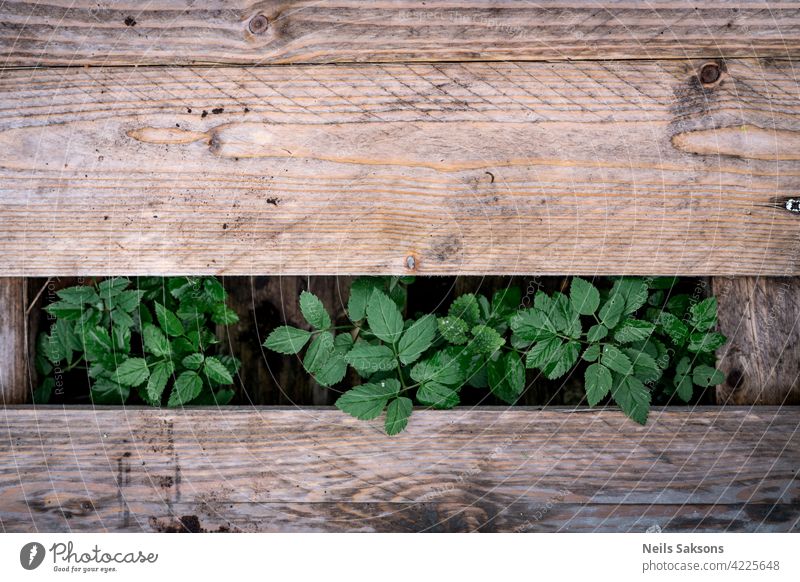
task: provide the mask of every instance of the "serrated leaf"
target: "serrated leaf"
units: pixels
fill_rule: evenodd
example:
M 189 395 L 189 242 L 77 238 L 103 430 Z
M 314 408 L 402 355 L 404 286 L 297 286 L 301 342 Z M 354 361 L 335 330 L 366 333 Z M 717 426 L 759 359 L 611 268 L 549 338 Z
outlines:
M 624 304 L 623 314 L 628 315 L 633 313 L 646 304 L 648 298 L 649 292 L 647 284 L 644 280 L 637 278 L 631 278 L 625 277 L 615 281 L 610 293 L 612 296 L 617 295 L 621 296 L 624 300 Z
M 692 377 L 694 384 L 703 387 L 708 387 L 715 386 L 724 382 L 725 376 L 721 371 L 706 365 L 699 365 L 694 368 L 692 372 Z
M 412 401 L 406 397 L 398 397 L 390 402 L 387 408 L 385 423 L 385 430 L 388 435 L 395 435 L 403 431 L 407 426 L 408 420 L 412 413 L 413 405 Z
M 102 299 L 109 299 L 115 297 L 128 287 L 130 280 L 124 277 L 113 277 L 106 279 L 98 284 L 98 293 Z
M 704 332 L 696 332 L 689 335 L 689 344 L 687 348 L 690 352 L 699 353 L 713 353 L 727 342 L 727 337 L 718 332 L 702 333 Z
M 98 302 L 99 298 L 96 292 L 91 286 L 85 285 L 76 286 L 70 287 L 56 291 L 56 295 L 66 303 L 72 304 L 78 306 L 85 304 L 93 304 Z
M 660 378 L 662 373 L 655 359 L 647 353 L 633 348 L 626 348 L 622 351 L 630 359 L 633 366 L 633 373 L 637 378 L 643 382 L 655 382 Z
M 121 385 L 132 387 L 138 386 L 145 382 L 148 378 L 150 373 L 144 359 L 136 357 L 125 360 L 116 370 L 113 375 L 113 379 Z
M 463 360 L 455 356 L 451 350 L 446 349 L 437 352 L 427 359 L 416 364 L 412 369 L 410 374 L 413 380 L 419 383 L 435 382 L 449 386 L 459 386 L 465 382 L 467 378 L 467 371 L 465 366 Z M 460 349 L 453 347 L 456 350 Z
M 524 341 L 532 342 L 547 339 L 557 335 L 556 327 L 544 311 L 534 308 L 524 310 L 512 316 L 509 322 L 511 328 L 517 337 Z
M 154 302 L 156 316 L 162 330 L 168 335 L 173 337 L 182 335 L 184 331 L 183 325 L 176 315 L 159 302 Z
M 673 314 L 666 312 L 661 312 L 657 322 L 662 328 L 667 335 L 671 338 L 673 342 L 679 346 L 682 346 L 685 342 L 688 336 L 689 330 L 685 323 Z
M 351 320 L 355 322 L 363 320 L 366 316 L 366 308 L 371 295 L 374 290 L 383 288 L 384 283 L 381 278 L 369 277 L 362 277 L 354 280 L 351 286 L 348 304 L 348 315 Z
M 519 357 L 516 352 L 509 352 L 499 357 L 496 361 L 489 361 L 487 365 L 488 380 L 491 392 L 505 402 L 512 404 L 517 400 L 524 390 L 525 386 L 525 369 Z
M 146 387 L 146 393 L 147 401 L 152 405 L 159 405 L 165 388 L 174 370 L 174 367 L 171 361 L 156 363 L 152 368 Z
M 416 398 L 421 404 L 433 407 L 439 409 L 447 409 L 452 408 L 459 403 L 459 396 L 457 391 L 436 382 L 425 382 L 417 390 Z
M 395 369 L 397 365 L 393 352 L 387 345 L 371 345 L 365 342 L 358 342 L 344 357 L 344 361 L 349 364 L 362 376 L 368 376 L 380 371 L 387 371 Z
M 184 357 L 181 362 L 183 366 L 191 370 L 198 370 L 203 363 L 205 356 L 201 353 L 193 353 Z
M 82 316 L 83 307 L 67 301 L 62 300 L 52 303 L 44 308 L 48 313 L 58 318 L 61 318 L 70 321 L 77 321 Z
M 195 371 L 186 371 L 179 375 L 174 385 L 168 401 L 168 406 L 173 407 L 180 406 L 192 400 L 198 396 L 202 390 L 203 383 L 201 378 Z
M 403 364 L 409 364 L 417 360 L 423 352 L 427 350 L 433 342 L 437 327 L 436 317 L 430 315 L 425 315 L 419 319 L 406 329 L 401 338 L 398 344 L 398 357 Z
M 113 353 L 113 344 L 109 332 L 105 329 L 98 326 L 92 329 L 86 329 L 83 336 L 84 346 L 84 351 L 88 360 L 93 361 L 99 360 Z
M 612 377 L 611 373 L 607 367 L 598 363 L 594 363 L 587 367 L 585 374 L 585 388 L 587 396 L 587 401 L 590 406 L 594 406 L 607 396 L 611 389 L 612 385 Z
M 203 365 L 203 370 L 209 381 L 218 384 L 227 385 L 233 383 L 233 378 L 225 366 L 214 356 L 205 358 Z
M 298 353 L 306 344 L 312 335 L 309 331 L 289 326 L 280 326 L 272 331 L 265 341 L 263 346 L 273 351 L 283 354 L 289 355 Z
M 526 368 L 542 368 L 548 364 L 559 355 L 559 350 L 562 344 L 562 340 L 557 337 L 550 337 L 537 343 L 526 353 Z
M 717 321 L 717 315 L 718 303 L 716 297 L 710 297 L 700 302 L 693 305 L 690 308 L 691 317 L 690 322 L 693 327 L 700 331 L 707 331 L 716 325 Z
M 680 359 L 676 366 L 676 374 L 681 375 L 688 375 L 691 365 L 691 361 L 689 357 L 684 356 L 684 357 Z
M 625 309 L 625 297 L 618 293 L 610 295 L 599 312 L 599 319 L 602 324 L 609 329 L 613 328 L 618 324 L 619 320 Z
M 220 302 L 225 301 L 227 294 L 221 282 L 214 277 L 208 277 L 203 279 L 202 286 L 209 299 L 213 301 Z
M 617 342 L 624 343 L 629 343 L 644 340 L 648 338 L 655 329 L 655 325 L 648 322 L 631 318 L 628 318 L 614 331 L 614 338 Z
M 576 364 L 580 350 L 580 343 L 573 341 L 569 341 L 558 348 L 557 356 L 541 369 L 547 379 L 554 380 L 560 378 L 570 370 Z
M 603 339 L 608 335 L 608 328 L 601 324 L 595 324 L 588 330 L 587 335 L 587 341 L 592 342 L 598 342 Z
M 468 293 L 460 296 L 453 301 L 448 311 L 449 316 L 460 318 L 466 322 L 472 328 L 480 322 L 480 309 L 477 298 L 474 294 Z
M 393 344 L 399 340 L 403 330 L 403 318 L 395 302 L 384 293 L 378 290 L 374 290 L 369 300 L 366 311 L 367 317 L 367 321 L 370 331 L 378 338 L 388 343 Z
M 347 366 L 344 357 L 353 347 L 353 338 L 348 334 L 344 333 L 336 336 L 334 340 L 334 351 L 326 363 L 314 376 L 315 380 L 321 385 L 326 387 L 334 385 L 343 380 L 346 374 Z
M 380 415 L 390 398 L 394 398 L 399 394 L 400 384 L 398 380 L 392 379 L 387 379 L 379 382 L 363 384 L 344 393 L 337 399 L 335 406 L 344 412 L 362 420 L 371 420 Z
M 170 348 L 169 341 L 162 331 L 157 327 L 151 324 L 146 324 L 143 329 L 142 333 L 145 350 L 154 355 L 159 356 L 167 356 L 170 352 Z
M 139 306 L 141 299 L 145 292 L 141 290 L 127 290 L 122 292 L 112 299 L 113 307 L 121 309 L 128 313 L 132 312 Z
M 674 382 L 676 394 L 685 402 L 689 402 L 693 395 L 693 383 L 692 378 L 687 375 L 676 375 Z
M 633 366 L 630 360 L 621 350 L 614 346 L 610 345 L 606 345 L 603 347 L 603 351 L 600 362 L 610 369 L 623 375 L 628 375 L 633 373 Z
M 573 277 L 570 288 L 570 300 L 575 310 L 582 315 L 590 315 L 594 314 L 599 306 L 600 298 L 599 292 L 593 284 L 579 277 Z
M 587 347 L 582 356 L 582 360 L 589 362 L 594 362 L 600 357 L 601 351 L 601 346 L 598 344 L 594 344 Z
M 315 295 L 307 291 L 303 291 L 300 296 L 300 308 L 304 318 L 314 328 L 320 330 L 326 330 L 330 328 L 331 324 L 331 319 L 321 300 Z
M 649 391 L 640 380 L 632 376 L 626 376 L 621 379 L 617 385 L 612 391 L 612 397 L 626 415 L 640 424 L 645 424 L 649 413 L 651 395 Z
M 494 329 L 486 325 L 480 324 L 472 329 L 473 338 L 470 343 L 470 348 L 475 352 L 490 355 L 500 349 L 505 343 L 505 339 Z
M 107 378 L 98 378 L 92 384 L 90 390 L 90 395 L 93 403 L 100 405 L 116 405 L 125 403 L 129 396 L 130 390 L 128 386 L 122 386 L 115 382 Z
M 468 324 L 463 320 L 457 317 L 449 316 L 438 318 L 438 329 L 443 338 L 451 344 L 460 345 L 467 343 L 468 339 L 467 334 L 469 330 Z
M 217 304 L 212 309 L 211 318 L 214 323 L 221 325 L 231 325 L 236 323 L 239 321 L 239 317 L 235 311 L 223 304 Z
M 334 351 L 334 340 L 333 335 L 329 332 L 325 331 L 316 336 L 309 346 L 304 358 L 303 363 L 306 370 L 311 374 L 315 374 L 321 370 L 327 363 Z

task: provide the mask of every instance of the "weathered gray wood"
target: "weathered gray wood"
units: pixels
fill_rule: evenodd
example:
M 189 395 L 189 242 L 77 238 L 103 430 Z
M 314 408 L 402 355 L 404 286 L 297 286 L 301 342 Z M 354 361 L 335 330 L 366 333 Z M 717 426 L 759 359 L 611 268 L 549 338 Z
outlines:
M 800 215 L 786 210 L 783 200 L 800 192 L 800 100 L 791 62 L 743 60 L 722 64 L 722 78 L 706 87 L 696 77 L 702 61 L 459 64 L 233 68 L 73 69 L 5 72 L 0 78 L 1 220 L 4 227 L 2 275 L 145 274 L 353 274 L 357 273 L 478 274 L 800 274 L 795 244 Z
M 718 296 L 720 330 L 729 337 L 729 343 L 721 349 L 719 367 L 727 374 L 726 382 L 717 388 L 717 400 L 723 404 L 800 404 L 800 278 L 740 277 L 738 278 L 713 278 L 713 292 Z
M 7 404 L 24 404 L 27 400 L 28 394 L 27 359 L 25 303 L 26 298 L 25 279 L 0 277 L 0 405 Z
M 363 423 L 330 409 L 229 408 L 224 410 L 176 410 L 96 408 L 10 407 L 0 413 L 0 475 L 0 522 L 5 531 L 164 531 L 172 529 L 250 531 L 382 531 L 427 530 L 474 531 L 640 531 L 657 525 L 665 530 L 789 531 L 798 529 L 800 485 L 795 475 L 800 459 L 800 409 L 789 407 L 671 409 L 654 411 L 647 426 L 638 426 L 614 410 L 458 409 L 446 412 L 416 411 L 407 432 L 392 438 L 382 435 L 379 422 Z
M 575 2 L 508 0 L 427 1 L 343 0 L 330 1 L 222 0 L 195 2 L 187 0 L 157 0 L 144 3 L 103 2 L 76 0 L 65 3 L 13 0 L 0 6 L 0 59 L 6 66 L 228 63 L 244 64 L 410 60 L 443 61 L 570 59 L 617 59 L 756 56 L 792 57 L 800 50 L 800 10 L 797 2 L 766 2 L 758 0 L 719 3 L 676 0 Z

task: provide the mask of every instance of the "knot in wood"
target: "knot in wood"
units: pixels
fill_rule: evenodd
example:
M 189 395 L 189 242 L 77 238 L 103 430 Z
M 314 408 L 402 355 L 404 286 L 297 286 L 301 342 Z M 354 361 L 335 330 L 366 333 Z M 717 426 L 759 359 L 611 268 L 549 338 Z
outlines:
M 251 19 L 248 26 L 249 31 L 253 34 L 262 34 L 268 29 L 269 25 L 269 21 L 267 17 L 262 14 L 260 14 Z
M 703 65 L 699 70 L 698 77 L 703 85 L 711 85 L 715 83 L 720 79 L 721 73 L 721 69 L 718 63 L 710 62 Z

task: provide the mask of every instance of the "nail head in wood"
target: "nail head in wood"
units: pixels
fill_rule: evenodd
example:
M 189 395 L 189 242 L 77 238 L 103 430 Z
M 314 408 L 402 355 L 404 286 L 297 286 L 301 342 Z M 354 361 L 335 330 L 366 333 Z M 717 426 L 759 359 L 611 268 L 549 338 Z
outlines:
M 414 257 L 409 255 L 406 259 L 406 265 L 409 270 L 414 270 L 416 265 L 416 262 Z
M 260 14 L 251 19 L 248 26 L 249 31 L 253 34 L 260 34 L 265 33 L 269 26 L 269 21 L 267 17 L 262 14 Z
M 700 80 L 703 85 L 711 85 L 715 83 L 720 79 L 721 71 L 719 64 L 714 62 L 710 62 L 703 65 L 700 69 L 698 75 Z

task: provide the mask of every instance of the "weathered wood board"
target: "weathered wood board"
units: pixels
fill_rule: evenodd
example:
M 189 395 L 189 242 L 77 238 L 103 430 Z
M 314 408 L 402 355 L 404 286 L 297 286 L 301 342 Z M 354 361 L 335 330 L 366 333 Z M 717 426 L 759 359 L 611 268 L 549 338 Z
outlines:
M 800 485 L 796 474 L 800 458 L 800 410 L 787 407 L 670 409 L 653 410 L 648 426 L 635 425 L 615 410 L 458 409 L 445 412 L 417 411 L 406 433 L 390 438 L 382 434 L 379 424 L 360 422 L 331 409 L 228 408 L 224 410 L 181 410 L 31 407 L 0 410 L 0 485 L 0 524 L 4 531 L 551 531 L 640 531 L 657 526 L 666 531 L 798 531 L 800 516 Z
M 797 2 L 768 2 L 753 0 L 720 3 L 673 0 L 574 1 L 480 0 L 459 1 L 297 0 L 288 1 L 218 0 L 198 2 L 187 0 L 158 0 L 141 3 L 75 0 L 65 3 L 22 0 L 3 2 L 0 32 L 0 61 L 9 66 L 184 64 L 203 63 L 258 64 L 315 62 L 456 61 L 571 59 L 619 59 L 757 56 L 791 57 L 800 51 L 800 7 Z
M 357 273 L 799 275 L 800 215 L 783 207 L 800 189 L 800 101 L 792 63 L 773 60 L 741 60 L 719 63 L 721 79 L 704 85 L 696 74 L 705 61 L 429 64 L 220 68 L 59 69 L 7 71 L 0 75 L 0 223 L 2 228 L 0 276 L 107 274 L 353 274 Z

